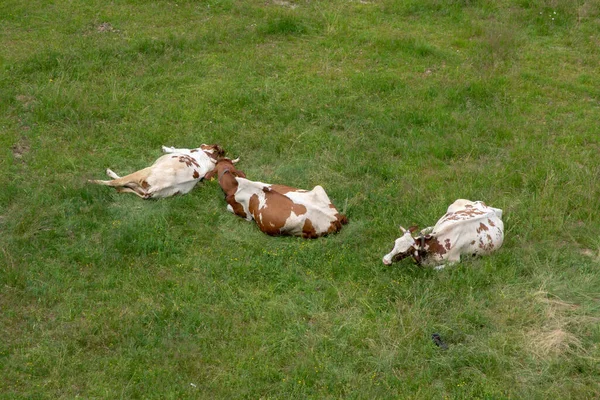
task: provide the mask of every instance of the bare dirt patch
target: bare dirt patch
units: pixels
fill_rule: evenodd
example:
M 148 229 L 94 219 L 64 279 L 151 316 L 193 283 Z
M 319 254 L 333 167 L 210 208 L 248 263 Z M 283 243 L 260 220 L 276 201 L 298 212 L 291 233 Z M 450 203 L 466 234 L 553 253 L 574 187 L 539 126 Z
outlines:
M 589 249 L 586 248 L 586 249 L 581 250 L 581 254 L 588 257 L 592 258 L 595 261 L 600 261 L 600 251 L 596 251 Z
M 22 106 L 25 110 L 31 110 L 36 102 L 36 98 L 32 96 L 28 95 L 19 95 L 15 96 L 15 98 Z
M 30 146 L 28 142 L 25 138 L 21 138 L 18 142 L 11 147 L 11 150 L 15 159 L 22 160 L 25 155 L 30 151 Z
M 288 1 L 277 0 L 273 0 L 273 4 L 284 7 L 291 8 L 289 9 L 294 9 L 298 7 L 297 5 L 292 3 Z
M 104 22 L 97 26 L 96 30 L 101 33 L 110 32 L 115 32 L 113 33 L 119 32 L 119 30 L 114 28 L 111 23 L 106 22 Z

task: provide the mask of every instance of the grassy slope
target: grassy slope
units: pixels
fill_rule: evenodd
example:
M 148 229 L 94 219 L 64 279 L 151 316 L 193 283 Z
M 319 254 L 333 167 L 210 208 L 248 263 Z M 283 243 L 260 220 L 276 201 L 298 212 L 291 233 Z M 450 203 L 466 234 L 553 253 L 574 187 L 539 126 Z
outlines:
M 588 398 L 599 396 L 599 318 L 600 201 L 598 152 L 600 8 L 592 2 L 514 1 L 347 1 L 278 3 L 261 1 L 149 2 L 39 2 L 4 1 L 0 7 L 0 127 L 0 377 L 0 392 L 6 398 L 215 398 L 265 397 L 362 398 Z M 107 165 L 122 174 L 145 166 L 159 155 L 160 144 L 188 147 L 215 142 L 224 146 L 251 178 L 309 188 L 320 183 L 339 207 L 345 207 L 351 222 L 339 235 L 313 241 L 265 237 L 252 225 L 226 212 L 218 184 L 208 181 L 186 196 L 151 203 L 85 184 L 87 178 L 101 177 Z M 390 248 L 399 224 L 429 226 L 459 197 L 484 200 L 505 210 L 506 242 L 497 256 L 466 262 L 440 273 L 417 269 L 407 261 L 388 269 L 379 260 Z M 438 331 L 451 347 L 443 353 L 429 339 Z

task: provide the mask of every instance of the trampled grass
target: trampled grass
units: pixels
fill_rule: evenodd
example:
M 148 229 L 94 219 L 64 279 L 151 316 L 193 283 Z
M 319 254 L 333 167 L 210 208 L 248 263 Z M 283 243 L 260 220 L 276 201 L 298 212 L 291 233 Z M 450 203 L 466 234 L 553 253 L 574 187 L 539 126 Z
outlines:
M 0 356 L 0 398 L 595 398 L 600 396 L 600 276 L 599 102 L 600 8 L 594 1 L 511 0 L 493 1 L 295 1 L 61 2 L 8 0 L 0 4 Z M 85 183 L 103 176 L 107 167 L 124 174 L 146 166 L 160 156 L 160 146 L 195 147 L 202 143 L 220 143 L 252 179 L 309 188 L 320 183 L 351 221 L 339 234 L 312 241 L 264 236 L 255 226 L 228 213 L 217 182 L 204 182 L 186 196 L 150 202 Z M 504 210 L 506 244 L 494 256 L 466 261 L 440 272 L 419 269 L 407 261 L 386 268 L 380 261 L 398 234 L 398 225 L 431 226 L 457 197 L 483 201 Z M 437 331 L 450 347 L 445 352 L 431 341 Z

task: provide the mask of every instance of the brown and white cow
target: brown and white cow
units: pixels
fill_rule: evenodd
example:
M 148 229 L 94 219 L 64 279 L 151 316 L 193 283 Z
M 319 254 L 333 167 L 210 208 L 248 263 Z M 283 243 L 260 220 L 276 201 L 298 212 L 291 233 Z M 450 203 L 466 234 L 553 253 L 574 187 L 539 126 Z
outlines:
M 144 199 L 152 199 L 163 198 L 179 194 L 185 194 L 192 190 L 199 180 L 204 178 L 207 173 L 214 170 L 217 159 L 223 156 L 225 152 L 219 145 L 203 145 L 199 148 L 191 149 L 180 149 L 162 146 L 163 153 L 167 153 L 156 160 L 153 165 L 123 177 L 120 177 L 110 169 L 106 170 L 107 175 L 113 179 L 108 181 L 102 180 L 91 180 L 88 182 L 114 187 L 120 193 L 133 193 Z
M 484 202 L 459 199 L 449 206 L 447 212 L 436 224 L 433 228 L 429 227 L 421 231 L 417 237 L 413 237 L 413 233 L 418 228 L 412 227 L 407 230 L 401 227 L 403 235 L 397 239 L 391 252 L 383 257 L 383 263 L 388 265 L 407 257 L 412 257 L 419 265 L 434 266 L 438 269 L 442 269 L 445 263 L 449 265 L 460 261 L 461 255 L 483 255 L 491 253 L 501 247 L 504 237 L 504 228 L 502 220 L 502 210 L 487 206 Z
M 274 236 L 283 235 L 300 236 L 304 238 L 315 238 L 332 233 L 338 232 L 347 221 L 346 217 L 338 212 L 321 186 L 316 186 L 310 191 L 295 188 L 283 185 L 271 184 L 248 180 L 243 172 L 236 169 L 234 165 L 235 160 L 224 158 L 217 162 L 215 170 L 208 174 L 205 178 L 209 179 L 218 174 L 218 181 L 225 195 L 228 204 L 227 209 L 237 215 L 249 221 L 254 220 L 262 232 Z

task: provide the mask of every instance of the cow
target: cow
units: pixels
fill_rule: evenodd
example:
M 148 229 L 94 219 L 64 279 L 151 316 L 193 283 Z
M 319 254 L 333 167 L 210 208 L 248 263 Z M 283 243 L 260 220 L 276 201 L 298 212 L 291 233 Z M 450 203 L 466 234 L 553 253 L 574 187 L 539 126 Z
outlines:
M 122 177 L 119 176 L 110 169 L 105 170 L 107 174 L 113 180 L 88 180 L 92 183 L 114 187 L 120 193 L 133 193 L 144 199 L 157 199 L 190 192 L 199 181 L 204 178 L 207 173 L 214 170 L 217 159 L 223 157 L 225 152 L 218 144 L 208 145 L 203 144 L 199 148 L 189 149 L 162 146 L 162 150 L 166 154 L 158 158 L 151 166 Z
M 412 257 L 418 265 L 433 266 L 438 270 L 460 261 L 461 255 L 471 255 L 475 256 L 488 254 L 500 248 L 504 239 L 504 228 L 502 220 L 502 210 L 488 206 L 484 202 L 459 199 L 449 206 L 445 215 L 439 219 L 435 226 L 424 229 L 414 238 L 413 234 L 417 229 L 416 225 L 407 230 L 400 226 L 402 236 L 397 239 L 391 252 L 383 257 L 383 264 L 388 265 L 407 257 Z
M 338 232 L 348 221 L 345 215 L 339 213 L 321 186 L 315 186 L 311 191 L 299 189 L 284 185 L 263 183 L 247 179 L 245 174 L 234 166 L 236 160 L 222 158 L 216 162 L 216 168 L 207 175 L 205 179 L 210 179 L 217 174 L 219 184 L 224 192 L 229 211 L 249 221 L 254 220 L 262 232 L 272 236 L 287 235 L 308 238 L 317 238 L 332 233 Z

